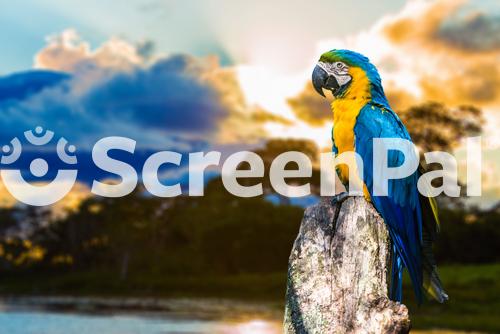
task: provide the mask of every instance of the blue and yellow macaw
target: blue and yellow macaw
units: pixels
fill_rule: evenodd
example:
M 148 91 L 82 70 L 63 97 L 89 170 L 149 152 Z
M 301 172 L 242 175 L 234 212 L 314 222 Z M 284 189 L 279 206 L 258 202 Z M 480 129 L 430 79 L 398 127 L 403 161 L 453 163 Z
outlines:
M 388 228 L 392 243 L 392 257 L 390 298 L 397 301 L 402 300 L 402 269 L 407 268 L 412 281 L 417 300 L 421 304 L 426 294 L 443 303 L 448 297 L 444 291 L 436 270 L 436 266 L 432 252 L 432 244 L 439 229 L 436 203 L 433 199 L 420 195 L 417 188 L 417 181 L 421 171 L 417 171 L 408 177 L 389 181 L 388 196 L 375 196 L 373 190 L 373 138 L 400 138 L 412 141 L 409 133 L 395 112 L 391 110 L 383 89 L 378 71 L 364 55 L 348 50 L 333 50 L 323 54 L 313 72 L 312 77 L 313 86 L 320 95 L 324 96 L 323 89 L 330 90 L 335 98 L 332 105 L 334 127 L 332 131 L 333 151 L 336 155 L 349 151 L 353 151 L 360 155 L 363 161 L 363 170 L 362 179 L 365 198 L 372 203 L 383 218 Z M 398 167 L 405 159 L 402 151 L 391 150 L 388 155 L 389 167 Z M 337 167 L 337 172 L 342 183 L 347 187 L 349 179 L 348 166 L 344 164 Z M 337 200 L 345 198 L 345 194 L 336 197 Z

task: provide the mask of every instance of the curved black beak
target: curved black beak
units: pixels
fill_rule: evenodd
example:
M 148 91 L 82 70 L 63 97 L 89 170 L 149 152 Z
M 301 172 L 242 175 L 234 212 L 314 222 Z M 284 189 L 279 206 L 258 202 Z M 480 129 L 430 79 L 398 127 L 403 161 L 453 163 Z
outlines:
M 333 75 L 329 75 L 324 69 L 317 65 L 316 66 L 313 71 L 312 76 L 312 81 L 314 89 L 321 95 L 325 97 L 323 89 L 327 89 L 331 91 L 334 96 L 340 87 L 336 79 Z

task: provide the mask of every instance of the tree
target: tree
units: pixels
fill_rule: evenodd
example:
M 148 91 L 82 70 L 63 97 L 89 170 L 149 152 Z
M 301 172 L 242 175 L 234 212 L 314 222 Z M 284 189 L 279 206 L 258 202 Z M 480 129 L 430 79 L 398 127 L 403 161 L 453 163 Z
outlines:
M 440 103 L 432 102 L 427 102 L 409 108 L 398 113 L 401 119 L 406 126 L 413 140 L 416 144 L 423 152 L 438 151 L 444 151 L 448 152 L 457 147 L 462 139 L 468 136 L 475 136 L 481 133 L 483 123 L 484 123 L 481 110 L 473 106 L 460 106 L 456 108 L 450 108 Z

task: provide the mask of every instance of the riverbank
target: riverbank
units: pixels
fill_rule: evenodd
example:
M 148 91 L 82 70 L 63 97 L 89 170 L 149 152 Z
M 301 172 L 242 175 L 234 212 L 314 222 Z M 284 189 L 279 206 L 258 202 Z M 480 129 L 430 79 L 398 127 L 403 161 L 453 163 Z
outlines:
M 44 311 L 101 314 L 119 313 L 124 314 L 128 313 L 139 314 L 143 313 L 152 314 L 169 314 L 169 316 L 194 318 L 199 319 L 218 319 L 223 318 L 227 320 L 240 321 L 249 318 L 256 318 L 270 320 L 282 320 L 282 310 L 272 303 L 241 301 L 230 299 L 206 298 L 201 299 L 183 298 L 145 298 L 123 297 L 104 297 L 90 296 L 86 297 L 64 296 L 11 296 L 9 297 L 0 297 L 0 309 L 5 311 L 12 310 L 40 310 Z
M 172 312 L 178 315 L 216 317 L 220 315 L 237 318 L 243 314 L 261 318 L 281 320 L 284 306 L 284 296 L 286 284 L 286 273 L 237 275 L 220 277 L 200 276 L 172 277 L 148 275 L 132 275 L 124 282 L 109 274 L 87 272 L 83 273 L 73 272 L 69 273 L 24 275 L 0 275 L 0 300 L 6 305 L 28 307 L 32 306 L 63 311 L 88 312 Z M 445 328 L 461 331 L 472 331 L 496 333 L 500 332 L 498 317 L 500 313 L 500 264 L 487 264 L 483 265 L 466 265 L 440 266 L 440 273 L 450 300 L 444 304 L 429 302 L 421 306 L 416 305 L 408 279 L 406 277 L 403 296 L 405 305 L 409 306 L 412 328 L 420 330 L 438 328 Z

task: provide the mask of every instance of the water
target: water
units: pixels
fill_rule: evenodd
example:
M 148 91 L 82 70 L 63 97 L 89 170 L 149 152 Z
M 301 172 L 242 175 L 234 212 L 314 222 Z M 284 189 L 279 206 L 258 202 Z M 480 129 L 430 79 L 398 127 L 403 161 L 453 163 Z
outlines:
M 182 319 L 166 315 L 159 316 L 137 315 L 100 315 L 57 313 L 49 313 L 41 311 L 6 311 L 0 314 L 0 333 L 17 334 L 275 334 L 282 333 L 281 322 L 260 319 L 256 318 L 244 321 Z M 466 332 L 439 330 L 432 330 L 428 331 L 411 331 L 416 334 L 462 334 Z
M 136 315 L 98 315 L 42 312 L 43 311 L 6 311 L 0 314 L 0 333 L 17 334 L 175 334 L 185 333 L 194 334 L 271 334 L 281 333 L 282 329 L 280 322 L 258 319 L 252 319 L 244 321 L 202 320 L 174 318 L 167 315 L 158 316 Z

